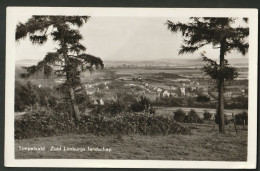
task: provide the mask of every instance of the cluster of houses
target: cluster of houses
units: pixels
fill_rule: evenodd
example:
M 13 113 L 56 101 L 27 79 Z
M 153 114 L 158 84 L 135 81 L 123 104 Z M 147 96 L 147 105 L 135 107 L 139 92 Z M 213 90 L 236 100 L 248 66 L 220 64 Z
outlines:
M 227 99 L 229 99 L 243 96 L 244 97 L 248 97 L 248 89 L 242 88 L 228 88 L 225 93 L 226 94 L 224 94 Z
M 151 91 L 155 92 L 161 97 L 179 97 L 178 92 L 177 93 L 178 88 L 173 86 L 170 90 L 168 90 L 155 86 L 153 86 L 147 83 L 143 83 L 144 87 Z M 184 91 L 185 93 L 185 90 Z
M 208 88 L 209 87 L 201 86 L 198 81 L 195 85 L 195 82 L 193 81 L 188 84 L 184 83 L 180 84 L 180 87 L 174 86 L 169 86 L 169 89 L 161 88 L 162 87 L 153 86 L 147 83 L 143 83 L 144 86 L 148 89 L 152 91 L 157 93 L 160 97 L 182 97 L 186 96 L 191 97 L 197 97 L 199 92 L 204 95 L 209 97 Z M 195 91 L 196 90 L 198 91 Z
M 196 97 L 199 95 L 204 95 L 209 97 L 211 101 L 215 101 L 217 99 L 218 93 L 214 91 L 212 91 L 208 85 L 201 85 L 199 81 L 179 82 L 179 84 L 177 85 L 168 86 L 168 88 L 164 88 L 157 86 L 152 85 L 143 81 L 139 81 L 138 85 L 132 82 L 125 84 L 125 86 L 130 87 L 139 87 L 140 89 L 141 90 L 136 90 L 139 95 L 143 93 L 147 97 L 151 96 L 151 100 L 157 97 L 163 98 L 168 97 Z M 103 82 L 99 82 L 92 84 L 85 84 L 86 90 L 87 95 L 92 95 L 97 92 L 101 92 L 100 88 L 99 88 L 102 83 L 102 87 L 103 91 L 107 90 L 106 94 L 109 93 L 109 85 L 110 81 L 101 81 Z M 225 97 L 228 98 L 232 98 L 240 96 L 247 96 L 248 93 L 246 89 L 241 89 L 237 88 L 235 89 L 231 89 L 226 91 L 225 93 Z M 99 104 L 103 105 L 105 100 L 109 100 L 109 98 L 103 98 L 105 99 L 100 98 L 98 99 L 93 98 L 93 103 L 95 104 Z M 112 91 L 111 98 L 113 95 Z
M 89 95 L 91 95 L 95 93 L 96 92 L 100 92 L 100 88 L 98 86 L 102 84 L 104 85 L 104 88 L 108 90 L 109 89 L 108 85 L 109 81 L 105 81 L 107 82 L 99 82 L 92 84 L 88 84 L 90 83 L 85 84 L 86 89 L 86 93 Z

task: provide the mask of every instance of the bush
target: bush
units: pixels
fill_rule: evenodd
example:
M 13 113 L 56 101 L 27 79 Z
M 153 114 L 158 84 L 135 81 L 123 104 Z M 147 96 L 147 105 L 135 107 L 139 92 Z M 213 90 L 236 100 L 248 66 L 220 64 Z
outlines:
M 204 118 L 202 119 L 207 120 L 211 120 L 212 116 L 212 114 L 207 111 L 206 110 L 203 114 Z
M 189 123 L 202 123 L 203 121 L 202 120 L 196 112 L 195 110 L 191 109 L 187 116 L 185 116 L 184 122 Z
M 105 93 L 100 91 L 95 91 L 94 95 L 98 98 L 103 98 L 105 95 Z
M 70 114 L 60 111 L 56 112 L 51 109 L 41 108 L 40 109 L 33 111 L 21 116 L 21 118 L 15 120 L 15 139 L 20 139 L 36 137 L 43 137 L 50 136 L 58 134 L 62 132 L 72 132 L 72 129 L 73 131 L 75 127 L 74 123 L 74 120 Z
M 99 83 L 97 87 L 102 90 L 103 89 L 107 88 L 105 87 L 107 86 L 103 83 L 100 83 L 100 85 Z
M 18 82 L 15 82 L 15 111 L 18 112 L 23 111 L 30 105 L 28 100 L 26 100 L 27 98 L 25 95 L 25 93 L 26 87 L 22 85 Z
M 224 121 L 225 125 L 229 124 L 230 122 L 228 119 L 226 114 L 224 114 Z M 217 114 L 213 116 L 215 116 L 215 123 L 218 124 L 219 124 L 219 120 L 220 120 L 218 115 Z
M 186 118 L 186 114 L 185 113 L 182 109 L 178 109 L 178 110 L 174 112 L 174 119 L 178 122 L 184 122 L 185 118 Z
M 119 91 L 121 92 L 117 92 L 117 98 L 125 103 L 131 103 L 136 102 L 136 95 L 133 94 L 133 92 L 127 91 Z
M 155 116 L 137 113 L 129 113 L 122 115 L 117 115 L 113 117 L 108 117 L 103 115 L 99 115 L 95 117 L 92 115 L 86 115 L 82 118 L 80 126 L 80 132 L 86 132 L 93 133 L 97 135 L 109 135 L 114 134 L 119 135 L 117 134 L 124 135 L 132 134 L 151 135 L 156 135 L 179 134 L 190 134 L 190 130 L 187 128 L 179 124 L 172 118 L 166 118 L 162 116 Z
M 179 124 L 171 117 L 167 117 L 150 115 L 145 114 L 133 113 L 122 114 L 113 116 L 97 115 L 82 115 L 81 120 L 77 123 L 79 124 L 75 126 L 73 117 L 67 112 L 57 112 L 52 110 L 44 109 L 39 110 L 31 112 L 22 116 L 20 119 L 15 120 L 15 139 L 31 138 L 35 137 L 50 136 L 71 132 L 80 133 L 78 134 L 92 133 L 96 135 L 125 135 L 130 134 L 153 135 L 182 134 L 186 135 L 190 134 L 190 130 L 186 127 Z
M 35 88 L 39 97 L 39 102 L 40 106 L 48 106 L 52 108 L 56 106 L 57 104 L 58 99 L 59 97 L 58 93 L 54 90 L 50 88 L 46 87 L 39 88 L 37 87 Z
M 236 124 L 239 125 L 244 125 L 245 122 L 245 125 L 248 125 L 248 116 L 247 112 L 243 112 L 241 113 L 240 113 L 236 115 L 235 116 Z
M 59 98 L 59 94 L 54 90 L 50 88 L 44 87 L 40 88 L 35 85 L 34 85 L 29 82 L 25 85 L 18 81 L 16 81 L 15 84 L 15 111 L 17 112 L 25 111 L 28 107 L 32 107 L 37 104 L 38 104 L 43 107 L 44 106 L 48 106 L 52 108 L 56 106 Z
M 184 107 L 188 105 L 188 100 L 186 98 L 172 97 L 171 96 L 169 97 L 165 96 L 167 97 L 161 98 L 156 98 L 156 102 L 155 100 L 154 105 L 159 106 L 176 107 L 180 107 L 180 106 Z
M 188 123 L 203 123 L 202 119 L 199 116 L 196 112 L 195 110 L 191 109 L 190 112 L 189 111 L 187 116 L 186 113 L 181 109 L 179 109 L 175 111 L 174 114 L 174 118 L 177 122 Z
M 141 96 L 140 99 L 136 100 L 130 107 L 130 109 L 134 112 L 142 112 L 148 110 L 151 104 L 149 99 L 143 96 Z
M 118 100 L 119 101 L 113 101 L 107 102 L 103 105 L 98 105 L 92 110 L 92 114 L 113 114 L 113 115 L 124 112 L 125 110 L 126 112 L 126 106 L 123 102 Z
M 211 99 L 207 96 L 203 95 L 199 95 L 198 97 L 197 95 L 197 101 L 200 102 L 209 102 L 210 100 Z
M 75 99 L 76 103 L 78 106 L 80 110 L 80 111 L 84 111 L 87 107 L 93 107 L 92 100 L 91 102 L 90 96 L 85 93 L 78 93 L 80 94 L 75 94 Z
M 34 85 L 31 84 L 31 82 L 27 82 L 27 84 L 26 85 L 22 85 L 20 82 L 16 82 L 15 85 L 15 111 L 23 111 L 27 108 L 29 107 L 31 108 L 37 103 L 40 101 L 39 96 Z

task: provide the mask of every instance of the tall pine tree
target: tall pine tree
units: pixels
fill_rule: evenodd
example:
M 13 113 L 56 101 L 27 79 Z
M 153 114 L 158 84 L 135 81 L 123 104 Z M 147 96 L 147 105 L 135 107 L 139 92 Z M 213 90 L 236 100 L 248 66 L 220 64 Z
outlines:
M 75 100 L 75 89 L 77 86 L 81 86 L 80 75 L 82 71 L 88 70 L 92 71 L 94 67 L 99 68 L 103 68 L 103 61 L 98 57 L 82 53 L 86 50 L 85 46 L 80 43 L 82 39 L 82 35 L 80 34 L 79 29 L 83 24 L 87 22 L 90 17 L 88 16 L 32 16 L 27 22 L 23 23 L 19 23 L 16 28 L 16 42 L 26 37 L 29 37 L 30 41 L 34 44 L 42 45 L 50 38 L 58 44 L 57 50 L 54 52 L 48 52 L 43 60 L 36 65 L 28 67 L 24 67 L 27 71 L 26 75 L 27 77 L 38 72 L 43 72 L 46 77 L 49 77 L 54 69 L 53 65 L 58 69 L 53 72 L 59 77 L 65 77 L 65 84 L 68 88 L 68 93 L 70 97 L 70 101 L 76 121 L 80 121 L 80 112 Z
M 229 81 L 235 78 L 237 73 L 232 67 L 228 66 L 227 60 L 225 60 L 225 55 L 232 52 L 233 49 L 244 55 L 247 53 L 249 46 L 247 38 L 249 34 L 249 27 L 233 27 L 232 25 L 237 20 L 234 18 L 208 18 L 210 17 L 201 18 L 191 17 L 191 22 L 185 23 L 175 23 L 169 20 L 165 23 L 171 32 L 181 32 L 183 37 L 183 43 L 180 50 L 178 54 L 193 53 L 204 46 L 211 44 L 214 49 L 219 49 L 219 64 L 214 63 L 214 62 L 209 60 L 204 56 L 204 61 L 207 61 L 207 66 L 204 67 L 204 71 L 212 78 L 217 80 L 218 94 L 218 106 L 217 113 L 220 119 L 219 126 L 219 133 L 225 133 L 224 114 L 224 89 L 225 81 Z M 247 23 L 247 18 L 242 19 Z

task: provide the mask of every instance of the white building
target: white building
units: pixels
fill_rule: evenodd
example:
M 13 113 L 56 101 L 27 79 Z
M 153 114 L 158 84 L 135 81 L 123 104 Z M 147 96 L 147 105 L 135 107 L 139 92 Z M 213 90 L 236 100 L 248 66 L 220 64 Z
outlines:
M 101 98 L 100 101 L 100 105 L 104 105 L 104 102 Z
M 161 88 L 157 88 L 157 92 L 160 93 L 163 91 Z
M 182 95 L 186 96 L 185 95 L 185 87 L 182 87 L 180 88 L 181 94 Z
M 162 93 L 163 97 L 169 97 L 170 95 L 171 94 L 167 91 L 165 91 Z

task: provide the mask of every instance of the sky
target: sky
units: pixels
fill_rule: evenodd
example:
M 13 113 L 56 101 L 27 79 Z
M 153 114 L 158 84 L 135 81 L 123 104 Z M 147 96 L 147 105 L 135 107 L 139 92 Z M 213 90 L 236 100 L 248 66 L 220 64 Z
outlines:
M 178 52 L 182 43 L 182 35 L 179 33 L 171 33 L 165 24 L 167 20 L 185 22 L 190 20 L 186 18 L 144 17 L 107 17 L 98 16 L 94 17 L 91 17 L 90 20 L 79 29 L 83 37 L 82 44 L 87 48 L 86 53 L 100 57 L 102 60 L 106 61 L 138 61 L 153 60 L 183 58 L 199 58 L 201 52 L 205 51 L 207 56 L 213 59 L 217 59 L 219 56 L 219 49 L 212 49 L 211 45 L 205 47 L 192 54 L 182 55 L 178 55 Z M 47 52 L 53 52 L 58 45 L 50 39 L 43 45 L 33 45 L 27 38 L 16 43 L 16 60 L 29 59 L 42 60 Z M 30 16 L 19 16 L 16 22 L 26 22 Z M 226 56 L 230 58 L 242 57 L 242 55 L 235 52 Z M 238 21 L 237 25 L 245 25 L 240 21 Z

